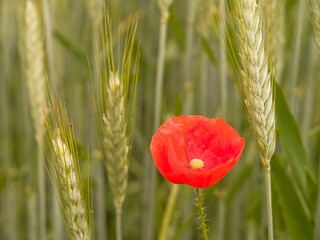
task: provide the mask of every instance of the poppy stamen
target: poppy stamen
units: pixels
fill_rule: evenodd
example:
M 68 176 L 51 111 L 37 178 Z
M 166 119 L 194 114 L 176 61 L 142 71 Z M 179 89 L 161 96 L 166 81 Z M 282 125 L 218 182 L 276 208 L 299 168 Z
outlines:
M 205 166 L 204 161 L 200 159 L 192 159 L 189 164 L 189 167 L 192 169 L 203 169 Z

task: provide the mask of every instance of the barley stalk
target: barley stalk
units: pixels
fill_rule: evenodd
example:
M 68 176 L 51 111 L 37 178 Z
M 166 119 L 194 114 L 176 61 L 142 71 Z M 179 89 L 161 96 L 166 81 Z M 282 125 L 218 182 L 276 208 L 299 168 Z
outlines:
M 50 100 L 50 115 L 48 115 L 47 126 L 48 134 L 47 143 L 47 147 L 54 150 L 54 159 L 48 153 L 47 169 L 55 190 L 61 214 L 70 239 L 88 240 L 93 239 L 90 209 L 84 200 L 84 196 L 82 186 L 81 175 L 79 167 L 79 161 L 77 157 L 77 151 L 75 145 L 74 135 L 67 114 L 65 107 L 61 104 L 60 100 L 58 98 Z
M 239 47 L 239 52 L 242 68 L 240 72 L 240 86 L 246 109 L 250 125 L 257 145 L 259 150 L 260 159 L 265 170 L 265 184 L 267 211 L 269 240 L 273 240 L 273 228 L 272 207 L 271 188 L 270 161 L 275 149 L 275 116 L 272 79 L 268 67 L 269 61 L 265 47 L 266 40 L 263 31 L 263 23 L 261 17 L 261 6 L 254 0 L 244 0 L 240 1 L 236 1 L 236 16 L 235 18 L 237 39 Z

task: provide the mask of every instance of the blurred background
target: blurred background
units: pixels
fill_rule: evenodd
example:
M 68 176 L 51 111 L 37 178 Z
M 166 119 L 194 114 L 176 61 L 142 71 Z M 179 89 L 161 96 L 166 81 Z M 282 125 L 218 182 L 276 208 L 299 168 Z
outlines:
M 171 184 L 157 173 L 155 180 L 151 178 L 154 165 L 149 150 L 150 139 L 154 132 L 156 77 L 161 12 L 157 0 L 78 0 L 35 0 L 40 23 L 30 29 L 38 28 L 44 43 L 35 57 L 43 55 L 47 82 L 65 101 L 77 142 L 80 159 L 84 161 L 89 158 L 91 177 L 85 169 L 82 175 L 84 182 L 91 178 L 95 239 L 115 239 L 115 212 L 99 146 L 97 142 L 89 85 L 95 77 L 92 70 L 95 63 L 94 48 L 100 37 L 99 20 L 107 7 L 114 26 L 114 37 L 117 42 L 117 32 L 125 33 L 129 17 L 138 16 L 136 47 L 140 44 L 140 59 L 135 124 L 127 193 L 123 208 L 123 239 L 157 239 Z M 234 168 L 221 182 L 205 190 L 205 203 L 210 235 L 218 240 L 266 239 L 267 234 L 262 167 L 236 84 L 239 78 L 232 69 L 228 40 L 230 15 L 225 2 L 232 5 L 231 1 L 215 0 L 172 0 L 168 16 L 163 88 L 161 94 L 161 123 L 170 117 L 183 114 L 198 114 L 210 117 L 224 117 L 246 140 L 246 147 L 242 157 Z M 274 0 L 272 37 L 275 38 L 277 59 L 276 92 L 277 143 L 276 152 L 271 162 L 272 176 L 274 227 L 276 239 L 320 239 L 320 229 L 319 162 L 320 158 L 319 63 L 319 13 L 316 19 L 310 6 L 314 0 Z M 37 231 L 39 220 L 37 216 L 30 217 L 30 208 L 39 215 L 38 203 L 30 204 L 30 200 L 38 196 L 37 154 L 37 144 L 28 91 L 26 69 L 26 39 L 28 12 L 24 0 L 0 0 L 0 239 L 31 239 L 30 231 Z M 180 186 L 168 231 L 167 239 L 199 239 L 201 235 L 198 230 L 197 215 L 194 211 L 194 190 L 188 186 Z M 45 231 L 44 239 L 65 239 L 66 235 L 49 177 L 45 172 Z M 38 47 L 36 38 L 34 48 Z

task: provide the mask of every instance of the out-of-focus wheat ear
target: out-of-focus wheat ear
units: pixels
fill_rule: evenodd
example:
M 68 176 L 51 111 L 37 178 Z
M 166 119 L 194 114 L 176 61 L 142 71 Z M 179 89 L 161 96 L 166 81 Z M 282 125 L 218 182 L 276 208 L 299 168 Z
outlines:
M 79 161 L 72 126 L 69 120 L 65 106 L 61 103 L 60 98 L 56 97 L 50 99 L 49 111 L 47 115 L 46 127 L 47 127 L 48 136 L 46 136 L 47 158 L 46 164 L 48 172 L 54 188 L 63 220 L 70 239 L 81 239 L 88 240 L 93 239 L 91 208 L 90 203 L 85 201 L 84 191 L 81 178 L 81 174 L 79 166 Z M 53 151 L 54 155 L 49 153 Z M 89 191 L 89 200 L 90 198 L 90 189 Z
M 124 200 L 127 183 L 127 179 L 129 163 L 128 161 L 129 141 L 127 134 L 127 125 L 125 117 L 125 97 L 123 93 L 123 86 L 120 81 L 118 73 L 111 73 L 109 76 L 109 82 L 106 90 L 109 97 L 107 99 L 107 110 L 103 115 L 102 120 L 104 127 L 104 133 L 103 146 L 105 154 L 105 162 L 107 170 L 109 182 L 113 195 L 115 205 L 117 210 L 121 208 Z
M 121 226 L 121 215 L 123 202 L 126 194 L 131 144 L 134 114 L 135 110 L 135 100 L 138 71 L 139 50 L 134 47 L 134 41 L 137 24 L 136 20 L 130 19 L 125 40 L 122 54 L 120 54 L 120 46 L 118 49 L 118 66 L 115 65 L 114 60 L 111 21 L 107 12 L 101 26 L 102 40 L 102 48 L 104 56 L 103 68 L 99 72 L 100 77 L 98 90 L 99 92 L 97 108 L 98 108 L 97 121 L 100 138 L 100 143 L 104 157 L 104 161 L 116 211 L 116 225 L 117 239 L 122 239 Z M 118 41 L 121 42 L 120 35 Z
M 275 129 L 275 107 L 273 94 L 274 90 L 269 65 L 271 61 L 268 59 L 269 53 L 265 47 L 269 42 L 263 30 L 264 28 L 269 31 L 268 23 L 263 22 L 261 7 L 261 2 L 254 0 L 240 0 L 235 2 L 235 8 L 234 23 L 238 44 L 239 52 L 239 56 L 241 64 L 240 74 L 240 86 L 251 129 L 259 151 L 260 159 L 265 170 L 265 182 L 266 202 L 268 229 L 268 239 L 273 240 L 273 228 L 272 205 L 271 188 L 270 161 L 275 149 L 276 140 Z
M 319 0 L 310 0 L 310 9 L 312 17 L 312 20 L 314 28 L 314 38 L 317 45 L 319 52 L 320 50 L 320 4 Z
M 240 85 L 248 117 L 249 122 L 255 138 L 263 165 L 266 169 L 270 167 L 270 160 L 274 152 L 276 139 L 275 138 L 275 113 L 274 108 L 273 85 L 268 66 L 268 60 L 264 45 L 264 38 L 262 30 L 262 21 L 258 6 L 256 1 L 247 0 L 237 1 L 235 24 L 237 38 L 240 54 L 241 68 Z
M 26 77 L 29 94 L 29 98 L 31 109 L 31 113 L 34 127 L 36 131 L 37 137 L 37 141 L 41 140 L 44 133 L 45 129 L 43 109 L 46 105 L 46 78 L 45 74 L 44 53 L 44 42 L 42 33 L 41 29 L 40 18 L 38 12 L 37 6 L 33 0 L 26 0 L 25 23 L 25 67 Z
M 46 105 L 46 79 L 45 74 L 44 51 L 44 42 L 42 33 L 38 7 L 34 0 L 27 0 L 25 4 L 25 11 L 24 46 L 24 59 L 26 80 L 29 94 L 29 101 L 31 109 L 31 113 L 36 139 L 38 144 L 37 149 L 37 159 L 38 177 L 37 181 L 39 194 L 39 221 L 38 223 L 39 227 L 40 239 L 44 239 L 46 232 L 46 219 L 45 182 L 44 159 L 42 139 L 45 132 L 45 124 L 43 110 Z

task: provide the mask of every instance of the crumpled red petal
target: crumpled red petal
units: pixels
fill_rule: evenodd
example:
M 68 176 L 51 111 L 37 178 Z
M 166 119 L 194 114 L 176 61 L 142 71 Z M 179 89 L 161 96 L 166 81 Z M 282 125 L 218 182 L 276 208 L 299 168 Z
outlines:
M 174 117 L 170 119 L 162 125 L 159 128 L 152 138 L 150 148 L 155 164 L 160 172 L 168 181 L 178 184 L 186 184 L 198 188 L 205 188 L 211 186 L 216 183 L 227 174 L 236 163 L 240 157 L 245 144 L 244 139 L 240 137 L 236 131 L 222 119 L 212 119 L 201 116 L 193 115 L 183 115 L 185 116 Z M 205 164 L 204 169 L 189 169 L 189 162 L 196 158 L 203 160 Z

